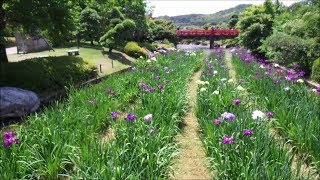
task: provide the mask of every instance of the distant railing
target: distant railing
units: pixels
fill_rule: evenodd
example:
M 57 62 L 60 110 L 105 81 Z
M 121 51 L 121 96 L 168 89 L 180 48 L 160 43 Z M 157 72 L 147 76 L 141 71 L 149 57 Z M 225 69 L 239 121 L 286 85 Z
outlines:
M 180 36 L 236 36 L 240 34 L 240 30 L 234 29 L 214 29 L 210 30 L 177 30 L 177 35 Z

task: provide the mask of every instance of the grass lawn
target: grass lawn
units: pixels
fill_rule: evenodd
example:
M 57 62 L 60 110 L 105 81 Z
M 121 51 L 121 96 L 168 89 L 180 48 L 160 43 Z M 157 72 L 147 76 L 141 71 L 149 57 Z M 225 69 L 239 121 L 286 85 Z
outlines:
M 129 67 L 131 63 L 135 61 L 135 59 L 130 57 L 123 53 L 115 50 L 114 49 L 112 54 L 102 54 L 102 48 L 98 47 L 80 47 L 79 51 L 80 53 L 79 57 L 83 58 L 85 62 L 86 61 L 97 66 L 99 70 L 100 63 L 102 68 L 102 73 L 98 72 L 100 76 L 106 75 L 123 69 Z M 24 54 L 9 54 L 8 56 L 9 62 L 15 62 L 24 60 L 37 57 L 48 56 L 60 56 L 67 55 L 66 51 L 69 50 L 73 49 L 77 49 L 77 47 L 71 47 L 67 48 L 57 48 L 53 49 L 56 51 L 46 51 Z M 112 67 L 112 62 L 113 60 L 114 68 L 112 68 Z
M 10 86 L 22 88 L 31 90 L 38 93 L 41 93 L 54 90 L 59 89 L 70 84 L 75 84 L 89 79 L 93 77 L 93 73 L 92 72 L 95 68 L 95 66 L 85 61 L 81 57 L 67 56 L 60 56 L 58 57 L 51 57 L 35 58 L 24 61 L 7 63 L 0 63 L 0 86 Z

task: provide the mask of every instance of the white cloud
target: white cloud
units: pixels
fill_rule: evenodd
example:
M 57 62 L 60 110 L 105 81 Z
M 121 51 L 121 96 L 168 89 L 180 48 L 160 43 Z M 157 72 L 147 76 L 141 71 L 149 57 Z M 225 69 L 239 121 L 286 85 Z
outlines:
M 240 4 L 252 4 L 256 5 L 263 4 L 264 0 L 236 0 L 238 1 L 230 0 L 173 0 L 175 1 L 167 0 L 149 0 L 149 5 L 154 6 L 154 11 L 153 15 L 154 17 L 166 15 L 171 16 L 181 15 L 188 14 L 212 14 L 216 12 L 234 7 Z M 280 2 L 287 6 L 293 4 L 293 3 L 301 1 L 302 0 L 280 0 Z

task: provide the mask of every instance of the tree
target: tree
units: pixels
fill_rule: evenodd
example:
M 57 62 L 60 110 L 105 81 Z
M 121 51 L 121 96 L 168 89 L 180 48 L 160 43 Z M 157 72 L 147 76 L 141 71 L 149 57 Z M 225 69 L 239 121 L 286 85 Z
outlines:
M 100 26 L 99 26 L 101 18 L 98 14 L 96 10 L 86 7 L 84 10 L 82 10 L 79 21 L 80 21 L 80 31 L 82 35 L 89 37 L 89 38 L 91 42 L 91 46 L 93 46 L 94 34 L 99 34 L 100 30 Z
M 1 1 L 0 6 L 1 4 L 0 11 L 0 63 L 6 63 L 8 62 L 8 58 L 7 58 L 5 42 L 4 36 L 5 22 L 5 12 L 3 8 L 3 1 Z
M 211 23 L 207 23 L 205 24 L 200 28 L 207 30 L 210 30 L 212 25 Z
M 224 22 L 220 22 L 217 24 L 217 28 L 220 29 L 227 29 L 228 28 L 228 24 Z
M 35 35 L 43 34 L 55 45 L 60 45 L 69 40 L 65 37 L 69 37 L 71 33 L 75 28 L 75 22 L 72 16 L 71 11 L 73 4 L 73 0 L 45 0 L 47 1 L 39 0 L 6 0 L 4 4 L 4 9 L 6 13 L 5 20 L 8 23 L 17 27 L 22 27 L 26 34 Z
M 239 36 L 240 43 L 251 50 L 256 51 L 258 50 L 258 48 L 262 43 L 261 41 L 265 39 L 267 37 L 272 33 L 272 26 L 274 19 L 275 14 L 271 3 L 270 0 L 268 0 L 261 6 L 252 6 L 248 8 L 240 14 L 239 22 L 237 23 L 237 27 L 239 28 L 241 32 Z
M 235 15 L 232 15 L 228 23 L 228 27 L 230 28 L 234 28 L 238 21 L 238 17 L 239 18 L 237 14 L 233 14 Z
M 111 11 L 110 14 L 113 18 L 110 20 L 108 30 L 99 40 L 103 46 L 105 46 L 109 48 L 109 50 L 110 54 L 114 48 L 124 43 L 125 40 L 133 36 L 132 35 L 133 30 L 136 26 L 134 22 L 133 21 L 128 19 L 124 19 L 124 15 L 120 12 L 118 7 L 114 7 Z
M 162 40 L 166 39 L 170 41 L 172 43 L 176 44 L 178 43 L 178 39 L 176 34 L 177 26 L 171 21 L 163 19 L 157 19 L 155 20 L 150 20 L 149 25 L 149 40 L 151 41 L 158 40 Z
M 302 67 L 307 74 L 311 71 L 311 67 L 312 61 L 320 56 L 320 19 L 319 10 L 316 6 L 312 1 L 304 1 L 294 4 L 288 8 L 282 7 L 280 9 L 281 14 L 275 17 L 272 29 L 273 29 L 273 34 L 262 41 L 262 44 L 259 49 L 266 54 L 269 58 L 278 60 L 281 63 L 285 64 L 285 65 L 297 63 Z
M 147 14 L 146 9 L 146 3 L 142 0 L 119 0 L 117 1 L 116 2 L 116 6 L 122 7 L 120 10 L 123 14 L 125 18 L 130 19 L 134 22 L 136 26 L 134 29 L 134 34 L 133 39 L 136 41 L 142 41 L 146 35 L 148 31 L 147 21 L 146 18 Z
M 136 26 L 134 30 L 134 40 L 138 41 L 139 42 L 143 41 L 148 31 L 148 28 L 146 18 L 146 14 L 147 14 L 146 10 L 146 6 L 143 0 L 137 0 L 136 2 L 132 1 L 124 11 L 125 16 L 130 19 L 132 19 L 135 23 Z

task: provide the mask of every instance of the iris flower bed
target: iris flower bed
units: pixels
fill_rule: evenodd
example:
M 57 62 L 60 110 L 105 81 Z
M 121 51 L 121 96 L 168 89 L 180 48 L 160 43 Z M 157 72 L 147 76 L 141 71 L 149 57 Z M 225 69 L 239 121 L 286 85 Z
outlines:
M 320 170 L 320 91 L 320 87 L 312 89 L 306 86 L 303 79 L 304 72 L 299 70 L 299 66 L 297 65 L 286 70 L 280 69 L 277 64 L 269 64 L 263 59 L 250 55 L 245 49 L 238 49 L 233 56 L 233 65 L 237 73 L 238 77 L 244 79 L 243 87 L 253 95 L 254 99 L 258 102 L 260 107 L 274 112 L 274 121 L 273 126 L 284 139 L 293 146 L 299 153 L 307 156 L 307 162 L 317 167 L 318 171 Z
M 128 73 L 112 76 L 100 84 L 79 90 L 71 88 L 69 98 L 64 102 L 58 103 L 52 107 L 46 109 L 43 113 L 30 116 L 21 126 L 11 127 L 2 131 L 4 144 L 0 148 L 0 179 L 61 179 L 65 178 L 86 179 L 153 179 L 166 177 L 171 158 L 175 152 L 176 146 L 172 140 L 178 129 L 178 126 L 187 106 L 186 88 L 189 80 L 195 69 L 200 67 L 203 56 L 199 54 L 180 53 L 164 56 L 150 62 L 141 62 Z M 109 126 L 115 131 L 115 137 L 107 142 L 102 143 L 101 133 Z M 130 110 L 126 107 L 134 102 L 136 102 Z
M 293 156 L 286 151 L 283 143 L 278 142 L 269 134 L 269 130 L 274 114 L 267 109 L 262 109 L 251 102 L 253 99 L 245 94 L 242 86 L 243 80 L 236 81 L 228 78 L 228 71 L 224 63 L 223 58 L 224 51 L 217 49 L 213 51 L 216 55 L 205 61 L 206 65 L 203 71 L 199 85 L 196 114 L 202 133 L 202 137 L 212 169 L 215 173 L 215 178 L 222 179 L 293 179 L 299 176 L 300 167 L 301 163 L 298 162 L 296 169 L 292 169 Z M 205 90 L 200 89 L 205 88 Z

